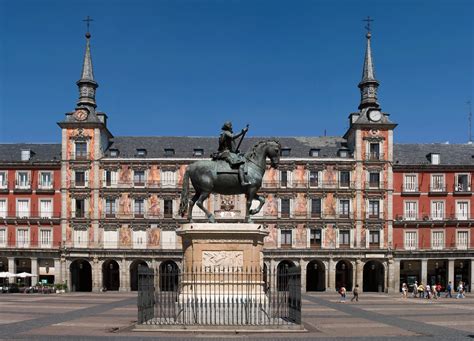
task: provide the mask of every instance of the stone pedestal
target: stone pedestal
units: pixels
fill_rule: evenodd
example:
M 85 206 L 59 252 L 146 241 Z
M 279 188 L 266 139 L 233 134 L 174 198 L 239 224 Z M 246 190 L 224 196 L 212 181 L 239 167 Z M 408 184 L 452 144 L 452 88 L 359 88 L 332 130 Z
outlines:
M 189 223 L 184 225 L 176 232 L 182 239 L 184 256 L 183 263 L 183 280 L 182 295 L 187 297 L 190 293 L 211 299 L 222 294 L 233 296 L 242 294 L 263 296 L 264 283 L 263 266 L 263 249 L 264 239 L 268 234 L 261 224 L 239 223 Z
M 263 268 L 263 245 L 265 236 L 269 233 L 261 224 L 241 223 L 187 223 L 177 230 L 177 234 L 182 237 L 182 242 L 184 255 L 183 266 L 183 271 L 198 271 L 209 272 L 215 270 L 223 270 L 232 268 L 245 270 L 249 269 Z

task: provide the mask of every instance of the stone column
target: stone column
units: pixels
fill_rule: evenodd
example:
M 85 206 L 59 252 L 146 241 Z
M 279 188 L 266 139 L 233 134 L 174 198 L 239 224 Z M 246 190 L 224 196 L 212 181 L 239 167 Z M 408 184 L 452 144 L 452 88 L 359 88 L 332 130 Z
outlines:
M 70 269 L 67 265 L 66 258 L 62 256 L 61 255 L 60 262 L 60 269 L 62 281 L 68 285 L 68 289 L 70 289 L 70 284 L 71 286 L 70 279 Z
M 15 258 L 13 257 L 8 257 L 8 272 L 13 273 L 15 274 L 16 272 L 16 267 Z
M 299 265 L 301 269 L 301 286 L 302 292 L 306 292 L 307 273 L 307 265 L 309 262 L 305 260 L 301 259 L 299 261 Z
M 36 257 L 32 257 L 31 259 L 30 257 L 31 265 L 31 272 L 33 276 L 32 275 L 31 281 L 31 285 L 36 285 L 38 282 L 38 260 Z
M 454 287 L 455 285 L 454 281 L 455 271 L 455 263 L 454 265 L 455 260 L 453 259 L 449 259 L 448 262 L 448 283 L 450 280 L 454 291 Z
M 355 263 L 355 281 L 354 286 L 357 285 L 359 286 L 359 290 L 362 291 L 363 287 L 363 269 L 364 263 L 359 259 L 357 259 Z
M 270 260 L 269 274 L 268 279 L 270 282 L 270 289 L 271 291 L 276 293 L 277 291 L 277 262 L 273 259 Z
M 102 266 L 103 262 L 101 261 L 96 257 L 94 257 L 91 266 L 92 264 L 92 288 L 93 292 L 101 292 L 103 285 Z
M 469 292 L 473 292 L 472 286 L 474 283 L 474 259 L 471 259 L 470 261 L 471 265 L 470 270 L 470 277 L 469 288 Z
M 335 285 L 336 278 L 335 269 L 335 264 L 332 258 L 329 258 L 327 272 L 328 283 L 327 288 L 328 289 L 332 291 L 336 290 Z
M 159 269 L 161 265 L 162 262 L 157 260 L 152 260 L 152 267 L 154 271 L 154 283 L 155 289 L 157 292 L 160 288 L 159 283 Z
M 130 285 L 126 283 L 128 283 L 128 279 L 127 262 L 125 258 L 123 258 L 120 263 L 119 266 L 119 272 L 120 284 L 119 291 L 123 292 L 130 291 Z
M 398 293 L 400 289 L 400 260 L 389 259 L 388 264 L 388 292 L 391 293 Z
M 54 279 L 54 283 L 56 284 L 61 283 L 65 280 L 63 280 L 62 275 L 61 262 L 59 258 L 55 258 L 54 261 L 54 273 L 55 271 Z
M 427 264 L 428 260 L 426 259 L 422 259 L 421 262 L 421 283 L 424 285 L 428 284 L 427 283 Z

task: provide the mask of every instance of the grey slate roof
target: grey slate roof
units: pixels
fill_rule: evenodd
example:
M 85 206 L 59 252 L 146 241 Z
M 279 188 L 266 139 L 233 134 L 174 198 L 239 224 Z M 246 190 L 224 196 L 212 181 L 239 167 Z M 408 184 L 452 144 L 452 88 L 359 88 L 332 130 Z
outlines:
M 394 165 L 430 165 L 430 153 L 436 153 L 440 154 L 440 165 L 474 165 L 474 144 L 448 144 L 434 143 L 432 144 L 394 144 Z
M 116 136 L 106 153 L 109 157 L 111 148 L 119 150 L 119 157 L 124 158 L 135 158 L 137 149 L 146 149 L 147 153 L 146 158 L 161 158 L 165 157 L 165 149 L 170 148 L 174 149 L 175 153 L 174 157 L 181 158 L 192 158 L 194 149 L 203 149 L 203 156 L 207 157 L 212 153 L 216 151 L 218 146 L 218 137 L 136 137 Z M 282 148 L 291 148 L 290 157 L 309 157 L 310 149 L 320 149 L 320 157 L 336 157 L 338 150 L 346 148 L 346 140 L 340 137 L 250 137 L 245 138 L 240 149 L 245 151 L 256 143 L 261 140 L 275 139 L 281 142 Z
M 0 162 L 21 162 L 21 150 L 28 149 L 32 151 L 31 156 L 30 162 L 39 162 L 56 161 L 59 165 L 61 158 L 61 144 L 33 144 L 17 143 L 15 144 L 0 144 Z

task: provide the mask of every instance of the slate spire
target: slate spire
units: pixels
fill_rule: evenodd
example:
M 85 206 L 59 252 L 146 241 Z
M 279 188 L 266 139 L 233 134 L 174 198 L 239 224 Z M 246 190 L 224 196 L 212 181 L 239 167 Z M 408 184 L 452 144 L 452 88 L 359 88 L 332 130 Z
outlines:
M 95 95 L 96 89 L 98 87 L 98 83 L 94 79 L 93 69 L 90 48 L 90 41 L 91 35 L 89 31 L 85 34 L 86 40 L 86 46 L 82 68 L 81 79 L 76 82 L 78 86 L 79 90 L 79 95 L 78 106 L 91 106 L 96 109 Z
M 369 108 L 379 108 L 379 104 L 377 101 L 377 91 L 379 84 L 375 77 L 375 72 L 372 55 L 371 46 L 371 37 L 370 26 L 368 26 L 368 31 L 366 35 L 367 42 L 366 45 L 366 50 L 361 81 L 358 85 L 361 93 L 361 101 L 358 109 Z

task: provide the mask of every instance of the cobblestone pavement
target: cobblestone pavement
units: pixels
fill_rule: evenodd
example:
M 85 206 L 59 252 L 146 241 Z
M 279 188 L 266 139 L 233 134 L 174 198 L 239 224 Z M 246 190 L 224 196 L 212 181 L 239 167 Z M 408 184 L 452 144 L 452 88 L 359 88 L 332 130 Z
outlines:
M 307 333 L 235 334 L 203 333 L 184 333 L 180 332 L 166 333 L 136 332 L 130 330 L 136 318 L 136 293 L 113 293 L 109 292 L 100 294 L 84 293 L 75 293 L 59 295 L 7 294 L 0 295 L 0 340 L 93 340 L 106 338 L 110 340 L 177 340 L 200 339 L 225 340 L 234 339 L 257 340 L 335 340 L 349 337 L 356 340 L 412 340 L 459 340 L 474 339 L 474 295 L 465 299 L 447 299 L 431 300 L 411 298 L 407 299 L 381 294 L 362 294 L 359 302 L 340 303 L 336 293 L 315 293 L 303 295 L 303 318 Z

